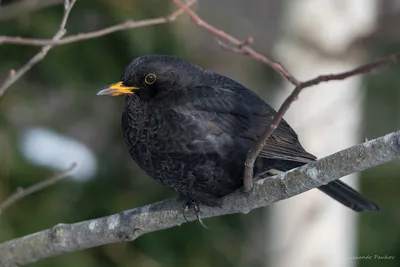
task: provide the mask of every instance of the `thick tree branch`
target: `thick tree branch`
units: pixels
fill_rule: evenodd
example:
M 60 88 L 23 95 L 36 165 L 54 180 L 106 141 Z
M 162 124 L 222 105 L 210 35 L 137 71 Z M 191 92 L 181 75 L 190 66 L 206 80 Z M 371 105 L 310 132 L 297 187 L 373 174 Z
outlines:
M 185 222 L 182 212 L 182 204 L 173 199 L 170 199 L 105 217 L 72 224 L 59 224 L 49 229 L 9 241 L 0 244 L 0 267 L 19 266 L 64 253 L 122 241 L 132 241 L 144 234 L 180 225 Z M 206 218 L 235 213 L 246 213 L 256 208 L 262 207 L 307 191 L 352 173 L 357 172 L 392 161 L 400 159 L 400 131 L 387 135 L 344 150 L 304 166 L 276 176 L 266 178 L 264 174 L 258 178 L 265 178 L 256 182 L 252 194 L 244 194 L 239 191 L 227 196 L 224 200 L 222 208 L 214 208 L 201 206 L 201 217 Z M 195 220 L 196 216 L 190 216 L 188 220 Z
M 217 37 L 227 41 L 229 45 L 217 40 L 222 49 L 235 53 L 249 56 L 269 66 L 284 77 L 288 82 L 292 83 L 295 87 L 292 93 L 287 97 L 275 116 L 272 122 L 249 151 L 245 162 L 243 182 L 246 193 L 251 190 L 253 185 L 253 174 L 254 164 L 256 159 L 262 150 L 266 141 L 272 134 L 275 130 L 292 103 L 296 100 L 303 89 L 325 82 L 336 80 L 343 80 L 353 76 L 370 72 L 377 68 L 400 60 L 400 54 L 394 54 L 376 61 L 345 72 L 336 74 L 322 75 L 306 81 L 301 81 L 297 79 L 283 66 L 279 63 L 269 59 L 263 55 L 255 51 L 249 46 L 252 42 L 251 38 L 245 41 L 241 41 L 221 30 L 209 24 L 202 19 L 186 5 L 180 0 L 171 0 L 178 6 L 183 9 L 198 26 L 207 30 Z

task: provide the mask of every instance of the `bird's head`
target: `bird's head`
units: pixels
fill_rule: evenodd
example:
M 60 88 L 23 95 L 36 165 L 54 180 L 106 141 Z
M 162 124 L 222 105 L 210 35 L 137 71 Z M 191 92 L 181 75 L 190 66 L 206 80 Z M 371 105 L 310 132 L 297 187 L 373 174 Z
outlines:
M 150 96 L 163 95 L 169 91 L 183 88 L 195 82 L 203 71 L 198 67 L 177 57 L 157 55 L 150 55 L 146 56 L 142 56 L 135 59 L 126 67 L 119 81 L 113 84 L 106 86 L 96 94 L 99 95 L 115 96 L 136 94 Z

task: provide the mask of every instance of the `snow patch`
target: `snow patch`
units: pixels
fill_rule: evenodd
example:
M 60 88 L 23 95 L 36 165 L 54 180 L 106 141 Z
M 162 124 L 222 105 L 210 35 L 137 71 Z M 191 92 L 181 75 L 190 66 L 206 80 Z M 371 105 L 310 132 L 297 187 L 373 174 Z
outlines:
M 91 224 L 88 225 L 89 230 L 93 231 L 97 226 L 97 221 L 93 221 L 89 223 Z
M 107 219 L 108 229 L 111 230 L 115 229 L 115 227 L 117 227 L 119 225 L 120 221 L 120 215 L 116 214 L 111 216 Z

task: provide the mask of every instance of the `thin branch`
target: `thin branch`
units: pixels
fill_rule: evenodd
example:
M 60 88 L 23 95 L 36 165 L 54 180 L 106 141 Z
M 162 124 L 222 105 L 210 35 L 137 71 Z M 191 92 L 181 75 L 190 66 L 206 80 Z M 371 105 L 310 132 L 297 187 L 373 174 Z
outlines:
M 190 17 L 198 26 L 203 28 L 210 32 L 216 37 L 225 40 L 231 44 L 235 47 L 240 49 L 240 53 L 250 56 L 267 65 L 271 67 L 285 78 L 294 85 L 297 86 L 300 82 L 279 63 L 271 60 L 266 57 L 258 52 L 254 50 L 249 46 L 248 41 L 241 41 L 221 30 L 209 24 L 202 19 L 186 5 L 179 0 L 172 0 L 177 6 L 184 10 Z M 224 47 L 225 50 L 230 50 L 226 44 Z M 237 53 L 239 50 L 232 49 Z
M 325 82 L 336 80 L 342 80 L 356 75 L 368 73 L 377 68 L 388 64 L 400 60 L 400 54 L 395 54 L 365 65 L 356 68 L 352 70 L 337 74 L 322 75 L 304 82 L 298 80 L 280 64 L 267 58 L 263 55 L 255 51 L 249 46 L 253 40 L 242 42 L 221 30 L 207 23 L 188 7 L 179 0 L 172 0 L 175 4 L 183 9 L 197 25 L 209 31 L 216 37 L 227 41 L 229 45 L 217 39 L 219 46 L 224 50 L 238 54 L 247 55 L 271 67 L 295 86 L 293 91 L 285 100 L 274 117 L 271 123 L 259 138 L 258 142 L 254 144 L 248 153 L 245 163 L 245 168 L 243 180 L 244 190 L 247 192 L 251 190 L 253 183 L 253 170 L 255 161 L 259 154 L 262 150 L 266 141 L 271 135 L 277 127 L 290 106 L 298 97 L 303 89 Z
M 369 73 L 375 69 L 393 62 L 400 60 L 400 54 L 394 54 L 389 56 L 368 64 L 363 65 L 352 70 L 336 74 L 322 75 L 299 84 L 285 100 L 275 115 L 271 123 L 258 140 L 252 147 L 248 153 L 245 163 L 244 182 L 244 188 L 246 192 L 250 191 L 252 187 L 252 181 L 254 164 L 256 159 L 262 150 L 266 141 L 272 134 L 275 130 L 292 103 L 298 99 L 299 95 L 303 89 L 320 84 L 321 83 L 336 80 L 342 80 L 357 75 Z
M 33 39 L 17 37 L 4 36 L 0 36 L 0 44 L 4 43 L 24 45 L 43 46 L 43 48 L 23 66 L 17 71 L 11 70 L 7 78 L 0 86 L 0 98 L 10 86 L 18 80 L 37 63 L 45 58 L 50 49 L 51 49 L 55 46 L 96 38 L 119 31 L 136 28 L 168 23 L 176 20 L 180 15 L 184 13 L 182 9 L 179 9 L 166 17 L 162 17 L 137 21 L 128 20 L 120 24 L 116 25 L 96 31 L 72 35 L 62 38 L 66 33 L 65 28 L 66 22 L 68 18 L 70 10 L 71 10 L 76 0 L 70 0 L 72 1 L 65 0 L 65 10 L 62 22 L 58 31 L 52 39 Z M 192 0 L 188 2 L 188 6 L 190 6 L 197 2 L 197 0 Z
M 0 204 L 0 215 L 6 209 L 17 202 L 18 201 L 32 194 L 42 190 L 56 183 L 69 176 L 74 169 L 76 168 L 77 164 L 73 162 L 72 166 L 63 172 L 54 175 L 44 180 L 25 189 L 21 188 L 19 188 L 11 195 L 2 202 Z
M 371 62 L 348 71 L 336 74 L 321 75 L 317 77 L 301 83 L 300 87 L 304 88 L 316 85 L 320 83 L 325 82 L 336 80 L 343 80 L 356 75 L 365 74 L 372 72 L 376 69 L 383 66 L 400 61 L 400 53 L 396 53 L 380 59 L 373 62 Z
M 17 71 L 10 71 L 10 74 L 0 86 L 0 98 L 8 88 L 14 83 L 18 80 L 28 71 L 35 65 L 39 62 L 44 59 L 47 54 L 52 48 L 54 45 L 50 44 L 45 46 L 34 56 L 24 65 Z M 65 28 L 70 12 L 75 4 L 76 0 L 64 0 L 64 14 L 62 19 L 58 30 L 52 39 L 54 41 L 60 40 L 64 36 L 66 32 Z
M 165 17 L 161 17 L 149 19 L 139 20 L 141 21 L 128 20 L 120 24 L 115 25 L 99 30 L 91 32 L 85 33 L 81 33 L 73 35 L 67 36 L 59 40 L 44 39 L 32 38 L 26 38 L 10 36 L 0 36 L 0 44 L 28 45 L 33 46 L 56 45 L 63 45 L 71 43 L 100 37 L 111 34 L 116 32 L 130 29 L 139 28 L 156 25 L 169 23 L 174 21 L 185 12 L 181 8 L 171 14 Z M 190 0 L 187 5 L 190 6 L 197 2 L 197 0 Z
M 182 212 L 182 203 L 171 199 L 101 218 L 70 224 L 58 224 L 51 228 L 26 236 L 5 242 L 0 244 L 0 267 L 20 266 L 46 258 L 69 252 L 81 250 L 106 244 L 124 241 L 132 241 L 144 234 L 181 225 L 185 222 Z M 206 218 L 235 213 L 247 213 L 253 209 L 260 208 L 320 186 L 344 176 L 392 161 L 400 159 L 400 131 L 398 131 L 362 144 L 354 146 L 304 166 L 276 176 L 268 177 L 264 174 L 260 176 L 261 180 L 255 183 L 253 194 L 244 194 L 238 191 L 224 198 L 222 208 L 201 206 L 201 217 Z M 193 214 L 187 219 L 191 221 L 196 220 L 196 216 Z
M 35 0 L 37 1 L 29 0 L 22 0 L 15 3 L 14 2 L 10 4 L 3 6 L 1 6 L 0 11 L 0 21 L 8 20 L 14 18 L 14 17 L 23 15 L 27 13 L 32 12 L 62 3 L 64 1 L 62 0 L 39 0 L 41 1 Z

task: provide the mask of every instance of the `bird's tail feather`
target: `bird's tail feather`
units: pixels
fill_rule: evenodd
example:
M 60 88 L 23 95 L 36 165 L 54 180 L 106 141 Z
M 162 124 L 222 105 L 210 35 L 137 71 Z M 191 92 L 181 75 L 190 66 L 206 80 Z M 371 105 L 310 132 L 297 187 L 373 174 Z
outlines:
M 345 183 L 339 180 L 337 180 L 317 188 L 321 190 L 321 191 L 328 195 L 342 204 L 348 207 L 357 212 L 364 211 L 379 211 L 379 207 L 375 203 L 364 196 Z

